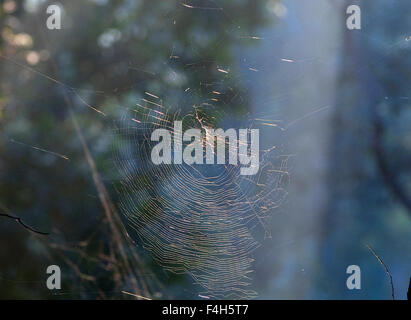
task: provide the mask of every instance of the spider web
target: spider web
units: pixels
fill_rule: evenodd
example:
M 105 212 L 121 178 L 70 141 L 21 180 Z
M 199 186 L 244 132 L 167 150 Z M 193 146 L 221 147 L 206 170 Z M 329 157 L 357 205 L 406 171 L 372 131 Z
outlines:
M 166 270 L 179 274 L 189 274 L 199 287 L 199 295 L 214 298 L 249 299 L 257 296 L 256 292 L 251 289 L 253 266 L 252 252 L 259 246 L 259 238 L 269 236 L 268 223 L 274 209 L 278 207 L 284 199 L 286 194 L 285 186 L 288 180 L 287 167 L 288 156 L 279 155 L 274 145 L 260 152 L 260 171 L 254 176 L 240 176 L 240 167 L 233 165 L 208 165 L 166 164 L 154 165 L 150 157 L 152 148 L 156 143 L 151 141 L 150 137 L 153 130 L 161 128 L 169 130 L 174 135 L 173 121 L 183 121 L 183 128 L 195 127 L 203 129 L 207 127 L 218 128 L 217 123 L 227 117 L 222 112 L 218 112 L 209 104 L 194 106 L 187 113 L 175 112 L 164 107 L 159 103 L 145 99 L 135 109 L 124 114 L 115 131 L 115 163 L 121 176 L 117 189 L 120 198 L 119 207 L 125 218 L 126 223 L 132 230 L 144 248 L 152 254 L 156 262 Z M 248 127 L 254 127 L 258 123 L 250 123 Z M 281 130 L 272 126 L 273 130 Z

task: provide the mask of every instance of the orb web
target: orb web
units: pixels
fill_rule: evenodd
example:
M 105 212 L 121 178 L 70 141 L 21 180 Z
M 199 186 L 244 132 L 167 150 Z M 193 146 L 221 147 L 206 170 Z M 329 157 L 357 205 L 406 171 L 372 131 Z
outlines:
M 151 150 L 157 142 L 151 141 L 151 133 L 156 129 L 162 128 L 170 131 L 174 135 L 173 121 L 182 121 L 184 128 L 221 128 L 217 125 L 227 116 L 206 104 L 199 107 L 194 106 L 186 113 L 174 112 L 159 105 L 145 101 L 134 109 L 126 112 L 116 124 L 115 133 L 115 162 L 120 178 L 116 187 L 119 197 L 119 207 L 137 242 L 150 252 L 154 260 L 167 271 L 179 274 L 188 274 L 197 286 L 199 296 L 221 299 L 249 299 L 257 297 L 257 293 L 252 289 L 253 251 L 259 247 L 261 237 L 269 236 L 268 223 L 274 211 L 286 197 L 287 171 L 287 156 L 279 155 L 275 145 L 260 151 L 260 168 L 255 176 L 244 176 L 240 174 L 240 165 L 161 164 L 156 166 L 151 160 Z M 269 130 L 280 130 L 272 125 Z M 250 123 L 249 127 L 256 125 Z

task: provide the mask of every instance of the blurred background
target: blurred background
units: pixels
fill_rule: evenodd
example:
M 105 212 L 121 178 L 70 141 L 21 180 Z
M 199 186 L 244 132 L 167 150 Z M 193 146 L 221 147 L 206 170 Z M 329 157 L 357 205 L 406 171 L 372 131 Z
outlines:
M 112 161 L 113 121 L 152 92 L 173 110 L 190 110 L 194 104 L 210 103 L 218 111 L 249 119 L 278 120 L 282 129 L 274 135 L 261 135 L 263 143 L 273 141 L 290 155 L 288 197 L 279 208 L 273 209 L 269 232 L 253 255 L 252 287 L 261 299 L 391 299 L 391 285 L 385 270 L 366 245 L 372 246 L 392 273 L 396 299 L 405 299 L 411 272 L 411 55 L 411 3 L 406 1 L 363 0 L 359 1 L 295 0 L 148 1 L 140 0 L 66 0 L 58 3 L 62 10 L 62 30 L 49 30 L 46 25 L 47 7 L 55 2 L 43 0 L 2 0 L 0 11 L 0 214 L 0 299 L 177 299 L 199 298 L 197 287 L 189 276 L 170 273 L 155 262 L 150 252 L 128 237 L 117 207 L 118 197 L 113 185 L 116 174 Z M 62 289 L 53 293 L 46 288 L 46 268 L 53 263 L 62 268 Z M 357 264 L 362 270 L 362 290 L 347 290 L 346 267 Z M 351 4 L 360 5 L 362 14 L 362 30 L 348 30 L 346 8 Z M 31 231 L 9 217 L 20 217 L 26 225 L 46 235 Z

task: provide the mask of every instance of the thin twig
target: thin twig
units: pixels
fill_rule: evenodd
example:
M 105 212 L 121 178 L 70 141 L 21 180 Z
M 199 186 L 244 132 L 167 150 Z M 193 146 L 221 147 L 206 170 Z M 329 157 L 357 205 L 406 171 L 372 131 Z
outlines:
M 139 299 L 147 300 L 151 300 L 153 299 L 149 298 L 139 295 L 135 294 L 125 291 L 120 291 L 124 294 L 133 296 Z
M 39 231 L 31 227 L 23 222 L 21 218 L 8 214 L 4 213 L 0 213 L 0 216 L 9 218 L 16 221 L 17 222 L 21 225 L 26 229 L 32 232 L 42 235 L 49 235 L 49 233 Z
M 384 267 L 385 271 L 389 277 L 390 278 L 390 282 L 392 291 L 392 299 L 395 300 L 394 288 L 392 275 L 391 274 L 388 268 L 383 261 L 371 246 L 367 245 L 366 245 L 367 247 L 377 259 L 382 266 Z

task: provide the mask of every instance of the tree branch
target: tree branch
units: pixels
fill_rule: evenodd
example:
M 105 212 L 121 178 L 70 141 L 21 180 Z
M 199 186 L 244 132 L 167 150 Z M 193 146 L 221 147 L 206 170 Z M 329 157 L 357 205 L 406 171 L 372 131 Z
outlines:
M 34 233 L 36 233 L 42 235 L 49 235 L 49 233 L 39 231 L 31 227 L 23 222 L 21 218 L 8 214 L 4 213 L 0 213 L 0 216 L 12 219 L 13 220 L 14 220 L 24 227 L 26 229 Z
M 389 277 L 390 279 L 391 288 L 392 292 L 392 299 L 395 300 L 395 297 L 394 288 L 392 276 L 388 268 L 383 261 L 371 246 L 367 245 L 366 245 L 367 247 L 377 259 L 382 266 L 384 267 L 385 271 Z

